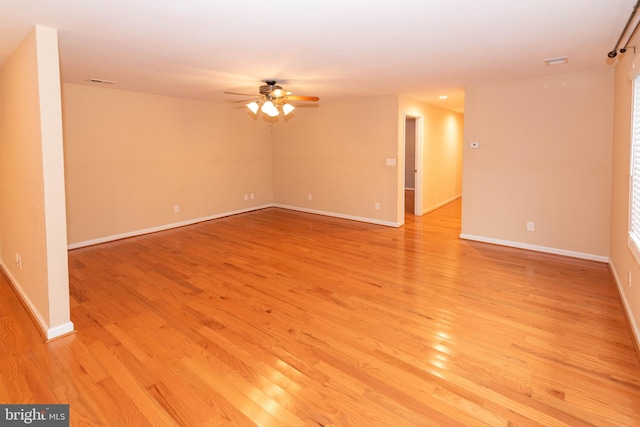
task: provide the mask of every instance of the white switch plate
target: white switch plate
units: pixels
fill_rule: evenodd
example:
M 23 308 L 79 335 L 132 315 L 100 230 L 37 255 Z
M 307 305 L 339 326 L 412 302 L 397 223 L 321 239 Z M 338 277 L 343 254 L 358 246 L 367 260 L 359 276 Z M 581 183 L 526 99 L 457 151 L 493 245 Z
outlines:
M 389 166 L 396 166 L 396 159 L 394 158 L 387 158 L 386 161 L 386 165 Z
M 478 142 L 471 142 L 469 145 L 469 147 L 473 149 L 477 149 L 480 148 L 480 143 Z

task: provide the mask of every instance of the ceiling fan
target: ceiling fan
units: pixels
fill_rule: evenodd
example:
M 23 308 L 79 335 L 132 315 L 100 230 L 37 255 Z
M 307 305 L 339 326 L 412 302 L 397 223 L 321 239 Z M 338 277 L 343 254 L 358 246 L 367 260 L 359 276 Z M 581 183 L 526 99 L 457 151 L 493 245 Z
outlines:
M 246 105 L 255 115 L 259 110 L 271 117 L 275 117 L 279 115 L 281 110 L 285 116 L 292 112 L 295 108 L 289 101 L 310 101 L 315 102 L 319 101 L 319 97 L 315 96 L 306 96 L 294 95 L 290 92 L 285 90 L 274 80 L 265 80 L 263 85 L 259 87 L 259 95 L 231 92 L 223 92 L 226 94 L 248 96 L 253 97 L 250 99 L 241 100 L 233 102 L 244 102 L 251 101 Z

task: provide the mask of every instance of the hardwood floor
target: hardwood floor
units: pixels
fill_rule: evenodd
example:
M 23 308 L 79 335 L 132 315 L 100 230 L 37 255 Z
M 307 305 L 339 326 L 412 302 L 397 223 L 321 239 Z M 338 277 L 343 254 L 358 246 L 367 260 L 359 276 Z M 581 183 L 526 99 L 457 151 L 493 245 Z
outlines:
M 272 208 L 69 252 L 72 317 L 78 333 L 45 345 L 4 278 L 0 278 L 0 403 L 70 403 L 71 425 L 112 426 L 252 426 L 432 426 L 518 425 L 529 426 L 640 425 L 640 366 L 615 285 L 605 264 L 460 240 L 460 201 L 456 201 L 421 218 L 407 215 L 405 227 L 398 229 Z
M 405 204 L 405 213 L 414 214 L 415 202 L 415 190 L 405 189 L 404 192 L 405 192 L 404 196 Z

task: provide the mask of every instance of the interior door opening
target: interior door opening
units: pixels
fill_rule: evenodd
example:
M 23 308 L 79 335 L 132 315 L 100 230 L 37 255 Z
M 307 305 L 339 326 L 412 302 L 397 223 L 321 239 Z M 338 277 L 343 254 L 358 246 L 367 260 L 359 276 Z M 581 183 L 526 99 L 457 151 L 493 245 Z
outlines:
M 404 190 L 404 210 L 405 216 L 408 214 L 417 216 L 421 215 L 421 175 L 420 171 L 421 165 L 421 133 L 422 119 L 419 117 L 409 116 L 405 116 L 405 126 L 404 139 L 405 151 Z

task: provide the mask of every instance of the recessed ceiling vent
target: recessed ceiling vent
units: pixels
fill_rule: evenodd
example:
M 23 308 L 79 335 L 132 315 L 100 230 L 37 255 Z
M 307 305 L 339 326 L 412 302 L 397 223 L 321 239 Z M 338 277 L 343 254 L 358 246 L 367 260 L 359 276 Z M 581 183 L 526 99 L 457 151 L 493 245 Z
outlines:
M 115 84 L 118 82 L 108 80 L 93 78 L 91 78 L 87 81 L 94 83 L 107 84 L 112 85 L 110 84 Z
M 562 57 L 549 58 L 544 60 L 544 63 L 548 66 L 552 66 L 566 64 L 568 61 L 568 56 L 560 56 Z

